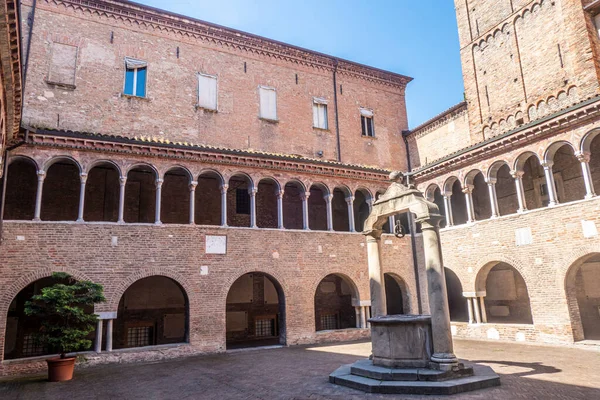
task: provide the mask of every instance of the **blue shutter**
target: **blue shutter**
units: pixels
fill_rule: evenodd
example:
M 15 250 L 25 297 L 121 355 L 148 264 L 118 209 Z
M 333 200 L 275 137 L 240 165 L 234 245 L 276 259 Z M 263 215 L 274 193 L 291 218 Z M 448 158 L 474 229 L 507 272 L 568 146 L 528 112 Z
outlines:
M 146 95 L 146 69 L 145 67 L 143 68 L 138 68 L 137 71 L 136 93 L 136 96 L 141 97 L 145 97 Z
M 133 88 L 134 74 L 134 70 L 132 69 L 126 69 L 125 80 L 124 90 L 124 94 L 131 95 L 133 95 Z

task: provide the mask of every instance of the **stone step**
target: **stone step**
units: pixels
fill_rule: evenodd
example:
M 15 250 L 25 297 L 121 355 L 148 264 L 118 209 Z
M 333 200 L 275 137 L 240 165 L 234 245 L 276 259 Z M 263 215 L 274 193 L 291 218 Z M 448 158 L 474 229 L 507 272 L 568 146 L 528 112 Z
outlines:
M 330 382 L 336 384 L 370 393 L 393 394 L 447 395 L 482 389 L 500 385 L 500 381 L 499 376 L 489 367 L 479 366 L 476 371 L 476 375 L 443 381 L 387 381 L 369 378 L 352 374 L 351 369 L 352 365 L 348 364 L 339 368 L 331 374 L 329 378 Z
M 389 381 L 441 381 L 470 376 L 474 375 L 472 367 L 463 367 L 456 371 L 442 371 L 423 368 L 404 368 L 400 369 L 385 367 L 374 365 L 371 360 L 366 359 L 360 360 L 351 365 L 351 373 L 355 375 L 378 380 Z

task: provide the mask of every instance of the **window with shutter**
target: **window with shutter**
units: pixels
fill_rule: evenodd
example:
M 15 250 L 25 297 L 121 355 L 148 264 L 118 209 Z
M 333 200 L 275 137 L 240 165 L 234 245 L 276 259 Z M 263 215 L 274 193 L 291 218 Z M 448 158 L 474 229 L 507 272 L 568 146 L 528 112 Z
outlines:
M 198 74 L 198 107 L 200 107 L 209 110 L 217 111 L 217 102 L 218 98 L 217 91 L 217 77 L 212 75 Z
M 313 98 L 313 127 L 321 129 L 328 129 L 327 104 L 326 100 L 318 98 Z
M 52 43 L 50 66 L 47 82 L 52 84 L 75 88 L 75 82 L 76 64 L 78 47 L 60 43 Z
M 126 57 L 125 60 L 125 80 L 123 93 L 130 96 L 141 97 L 146 97 L 147 67 L 147 62 Z
M 276 91 L 274 88 L 264 87 L 259 87 L 260 105 L 260 118 L 275 121 L 277 121 L 277 110 Z
M 361 119 L 362 135 L 369 137 L 374 137 L 373 111 L 368 109 L 360 108 Z

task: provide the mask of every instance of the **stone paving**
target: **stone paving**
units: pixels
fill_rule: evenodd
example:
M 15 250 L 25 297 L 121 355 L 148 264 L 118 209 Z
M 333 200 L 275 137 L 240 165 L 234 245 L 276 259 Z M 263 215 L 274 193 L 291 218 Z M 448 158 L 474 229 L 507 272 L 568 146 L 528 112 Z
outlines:
M 328 383 L 328 374 L 340 366 L 368 356 L 370 352 L 370 342 L 356 342 L 344 344 L 298 347 L 231 352 L 226 354 L 195 357 L 150 364 L 126 364 L 102 366 L 78 369 L 74 381 L 54 384 L 47 383 L 41 376 L 0 381 L 0 400 L 16 399 L 70 399 L 219 399 L 309 399 L 313 400 L 380 399 L 433 399 L 427 396 L 405 396 L 371 395 Z M 501 377 L 502 386 L 475 392 L 453 396 L 452 399 L 600 399 L 600 349 L 595 345 L 586 349 L 571 347 L 553 347 L 494 342 L 466 341 L 455 341 L 455 349 L 458 356 L 464 360 L 492 366 Z

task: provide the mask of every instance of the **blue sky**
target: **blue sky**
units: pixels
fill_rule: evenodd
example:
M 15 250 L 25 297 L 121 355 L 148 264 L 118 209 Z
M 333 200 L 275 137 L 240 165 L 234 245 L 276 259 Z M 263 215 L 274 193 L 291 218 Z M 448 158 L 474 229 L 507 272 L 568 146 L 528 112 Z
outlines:
M 407 103 L 410 128 L 414 127 L 461 101 L 463 97 L 463 87 L 454 4 L 449 0 L 302 0 L 298 1 L 278 0 L 136 0 L 141 3 L 321 52 L 413 77 L 414 81 L 409 84 L 407 92 Z

